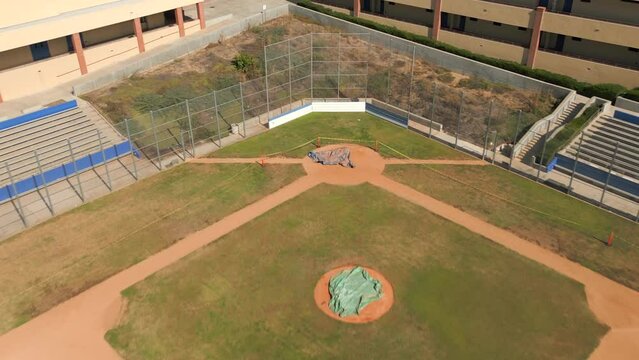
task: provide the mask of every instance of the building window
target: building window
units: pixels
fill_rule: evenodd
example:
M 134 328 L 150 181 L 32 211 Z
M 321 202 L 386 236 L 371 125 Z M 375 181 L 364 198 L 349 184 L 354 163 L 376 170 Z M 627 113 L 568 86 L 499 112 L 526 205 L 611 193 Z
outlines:
M 630 47 L 629 46 L 628 51 L 639 53 L 639 49 L 638 48 L 634 48 Z
M 518 27 L 518 30 L 523 31 L 527 31 L 527 28 L 525 27 Z
M 471 20 L 469 21 L 478 21 L 478 19 L 473 17 L 468 18 Z
M 427 13 L 433 13 L 433 10 L 431 9 L 425 9 Z
M 581 38 L 577 37 L 572 37 L 572 40 L 577 42 L 581 42 L 582 40 Z
M 502 26 L 502 23 L 497 22 L 493 22 L 493 25 L 498 26 Z
M 147 17 L 145 16 L 143 17 L 141 17 L 140 20 L 141 24 L 147 24 L 148 20 L 147 22 Z

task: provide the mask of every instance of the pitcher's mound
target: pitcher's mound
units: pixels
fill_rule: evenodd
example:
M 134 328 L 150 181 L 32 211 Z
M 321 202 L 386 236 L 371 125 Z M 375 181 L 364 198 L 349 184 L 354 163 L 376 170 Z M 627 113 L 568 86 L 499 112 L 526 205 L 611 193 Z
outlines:
M 344 270 L 351 269 L 357 265 L 348 265 L 336 268 L 324 274 L 317 283 L 314 290 L 314 299 L 316 304 L 320 310 L 330 317 L 337 320 L 349 323 L 366 323 L 374 321 L 378 319 L 391 309 L 394 299 L 393 289 L 389 281 L 378 272 L 367 267 L 363 267 L 372 277 L 381 283 L 383 295 L 381 298 L 370 303 L 359 312 L 359 314 L 341 317 L 329 308 L 329 304 L 331 297 L 329 290 L 329 283 L 332 278 Z

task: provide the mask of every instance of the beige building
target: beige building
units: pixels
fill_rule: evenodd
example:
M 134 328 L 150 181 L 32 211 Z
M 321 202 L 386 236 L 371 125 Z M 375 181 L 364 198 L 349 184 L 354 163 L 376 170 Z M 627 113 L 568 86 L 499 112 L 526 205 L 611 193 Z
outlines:
M 185 19 L 182 7 L 195 4 L 200 28 L 204 29 L 205 23 L 203 3 L 196 0 L 58 0 L 54 1 L 32 0 L 23 0 L 20 4 L 20 11 L 8 11 L 0 12 L 0 81 L 0 103 L 5 93 L 5 98 L 14 98 L 29 92 L 21 81 L 44 85 L 54 85 L 57 79 L 67 80 L 76 73 L 78 77 L 89 72 L 94 61 L 104 62 L 128 49 L 129 44 L 132 40 L 137 53 L 144 52 L 147 47 L 157 45 L 159 39 L 168 37 L 163 33 L 145 39 L 145 32 L 172 26 L 177 34 L 176 38 L 185 36 Z M 92 52 L 109 52 L 94 60 L 90 57 L 92 49 L 99 49 Z M 106 48 L 100 45 L 120 40 L 123 45 Z M 33 74 L 41 78 L 34 81 L 27 79 Z M 89 61 L 84 54 L 89 53 Z M 46 75 L 53 79 L 43 79 Z M 74 58 L 70 65 L 70 58 Z
M 323 0 L 315 2 L 330 6 L 339 11 L 349 11 L 358 16 L 424 35 L 477 53 L 518 62 L 535 68 L 539 68 L 571 76 L 580 80 L 595 83 L 618 83 L 628 87 L 639 87 L 639 0 L 505 0 L 491 1 L 469 0 Z

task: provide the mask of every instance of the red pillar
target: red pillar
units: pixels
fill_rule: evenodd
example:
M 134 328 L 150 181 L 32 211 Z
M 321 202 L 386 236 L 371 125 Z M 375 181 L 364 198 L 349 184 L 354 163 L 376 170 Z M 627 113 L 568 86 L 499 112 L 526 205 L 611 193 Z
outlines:
M 434 0 L 433 3 L 434 7 L 433 18 L 433 24 L 431 36 L 432 39 L 437 40 L 439 39 L 440 30 L 441 30 L 442 0 Z
M 135 37 L 136 35 L 138 48 L 139 49 L 139 53 L 141 53 L 145 52 L 145 46 L 143 37 L 143 33 L 140 18 L 135 18 L 134 20 L 133 18 Z
M 200 23 L 200 27 L 203 31 L 206 27 L 206 22 L 204 9 L 203 2 L 200 2 L 196 4 L 197 11 L 197 15 Z
M 361 8 L 361 5 L 360 0 L 353 0 L 353 14 L 354 16 L 359 17 Z
M 0 92 L 0 103 L 4 102 L 3 101 L 2 95 Z
M 533 30 L 526 64 L 526 65 L 532 68 L 535 66 L 535 62 L 539 47 L 541 35 L 541 31 L 543 18 L 545 11 L 545 7 L 540 6 L 536 8 Z
M 77 56 L 78 62 L 80 69 L 82 75 L 87 74 L 88 72 L 87 66 L 84 54 L 81 40 L 80 35 L 79 33 L 75 33 L 73 34 L 72 35 L 72 42 L 74 50 Z
M 183 15 L 183 11 L 181 7 L 175 9 L 175 15 L 180 37 L 184 37 L 185 36 L 185 32 Z

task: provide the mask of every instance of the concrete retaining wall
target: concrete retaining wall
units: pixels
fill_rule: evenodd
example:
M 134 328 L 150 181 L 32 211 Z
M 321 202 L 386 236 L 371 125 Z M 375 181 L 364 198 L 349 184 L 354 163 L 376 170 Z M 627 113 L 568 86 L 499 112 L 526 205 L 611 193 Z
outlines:
M 615 106 L 620 108 L 623 109 L 639 113 L 639 102 L 631 100 L 621 97 L 617 97 L 615 102 Z

